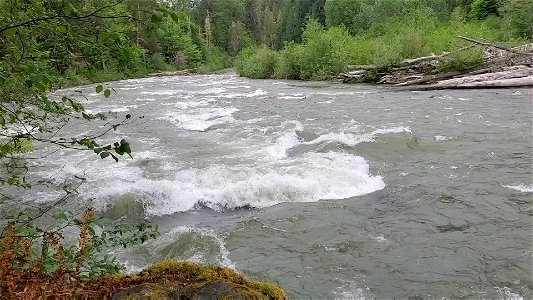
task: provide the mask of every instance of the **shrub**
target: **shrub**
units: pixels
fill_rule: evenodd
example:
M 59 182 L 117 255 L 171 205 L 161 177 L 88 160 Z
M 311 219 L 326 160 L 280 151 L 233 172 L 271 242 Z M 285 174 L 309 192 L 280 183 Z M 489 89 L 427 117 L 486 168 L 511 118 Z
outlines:
M 303 51 L 302 46 L 296 44 L 291 42 L 286 44 L 284 48 L 280 51 L 279 55 L 278 62 L 275 67 L 274 74 L 274 78 L 289 79 L 300 79 L 300 61 L 301 52 Z
M 504 19 L 510 28 L 511 31 L 514 35 L 533 41 L 533 1 L 529 0 L 508 0 L 503 7 L 502 11 L 504 15 Z
M 278 53 L 272 50 L 265 47 L 255 47 L 253 48 L 247 48 L 242 51 L 241 52 L 236 59 L 235 64 L 237 70 L 240 75 L 251 78 L 272 78 L 274 74 L 274 70 L 277 63 L 278 57 Z
M 489 16 L 490 15 L 499 15 L 498 8 L 499 10 L 499 4 L 500 6 L 499 0 L 473 0 L 471 4 L 471 6 L 470 13 L 472 17 L 476 19 L 481 20 Z
M 333 27 L 326 31 L 318 21 L 314 20 L 310 20 L 303 34 L 303 39 L 302 50 L 300 53 L 300 78 L 306 80 L 321 80 L 344 71 L 349 62 L 350 55 L 349 54 L 350 44 L 353 43 L 353 39 L 343 27 Z
M 204 63 L 200 65 L 196 70 L 200 73 L 207 73 L 222 69 L 223 69 L 229 66 L 229 61 L 228 57 L 226 53 L 220 49 L 216 47 L 209 47 L 209 49 L 204 50 Z
M 437 73 L 443 73 L 453 71 L 462 71 L 470 69 L 480 64 L 483 60 L 483 51 L 479 48 L 474 48 L 468 50 L 456 52 L 451 54 L 445 59 L 441 63 L 437 69 Z

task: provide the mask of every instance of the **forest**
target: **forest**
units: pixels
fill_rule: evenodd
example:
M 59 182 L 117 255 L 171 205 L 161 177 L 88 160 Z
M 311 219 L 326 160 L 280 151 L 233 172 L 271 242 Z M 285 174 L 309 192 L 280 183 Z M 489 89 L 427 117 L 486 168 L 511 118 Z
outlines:
M 102 287 L 102 282 L 91 281 L 103 276 L 123 272 L 123 266 L 111 257 L 100 257 L 103 249 L 119 246 L 124 247 L 142 243 L 159 235 L 157 226 L 147 223 L 118 225 L 102 232 L 96 224 L 98 220 L 92 209 L 75 213 L 58 210 L 68 199 L 76 196 L 83 179 L 77 177 L 71 186 L 54 186 L 60 195 L 59 200 L 48 205 L 19 205 L 13 194 L 22 194 L 36 186 L 52 186 L 50 182 L 33 182 L 25 175 L 33 166 L 30 160 L 19 159 L 39 146 L 50 145 L 63 149 L 84 151 L 113 163 L 129 158 L 134 152 L 126 138 L 111 142 L 102 139 L 106 134 L 143 117 L 127 114 L 121 120 L 108 120 L 109 130 L 85 133 L 83 137 L 61 136 L 61 130 L 71 121 L 107 121 L 107 115 L 87 111 L 79 98 L 67 96 L 55 100 L 48 94 L 61 88 L 96 83 L 94 92 L 112 100 L 115 93 L 109 81 L 144 77 L 158 72 L 181 71 L 185 74 L 206 74 L 232 67 L 242 77 L 308 80 L 329 80 L 353 66 L 373 65 L 380 69 L 387 69 L 407 59 L 450 53 L 434 72 L 443 73 L 471 68 L 483 61 L 483 49 L 473 46 L 459 35 L 511 48 L 533 42 L 533 1 L 527 0 L 45 0 L 0 0 L 0 218 L 0 292 L 14 297 L 62 294 L 74 295 L 78 289 L 89 295 Z M 279 288 L 247 281 L 236 274 L 216 268 L 205 270 L 187 264 L 178 266 L 190 277 L 229 278 L 277 295 L 286 296 Z M 79 241 L 65 245 L 60 231 L 70 226 L 79 230 Z M 119 288 L 142 279 L 129 277 L 117 282 L 101 295 L 110 295 Z M 158 275 L 146 275 L 155 280 L 174 278 L 164 266 L 159 266 Z M 13 211 L 13 202 L 20 206 Z
M 94 82 L 141 76 L 154 71 L 184 69 L 204 73 L 234 65 L 241 75 L 256 78 L 323 79 L 352 65 L 374 64 L 387 66 L 403 59 L 456 50 L 466 45 L 455 36 L 464 35 L 514 46 L 530 41 L 533 33 L 533 4 L 526 0 L 290 0 L 180 0 L 166 1 L 144 0 L 126 0 L 108 3 L 103 1 L 2 1 L 0 71 L 3 79 L 17 73 L 13 65 L 23 66 L 30 64 L 55 83 L 62 85 L 89 80 Z M 460 53 L 442 68 L 451 69 L 474 63 L 480 59 L 480 51 L 473 50 Z

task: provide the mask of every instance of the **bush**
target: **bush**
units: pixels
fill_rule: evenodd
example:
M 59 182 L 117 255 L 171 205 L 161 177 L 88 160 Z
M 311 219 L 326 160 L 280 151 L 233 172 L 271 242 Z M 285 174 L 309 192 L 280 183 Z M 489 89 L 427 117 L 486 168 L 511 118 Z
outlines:
M 289 79 L 300 79 L 300 58 L 303 51 L 303 47 L 292 42 L 286 44 L 284 48 L 280 51 L 279 55 L 278 62 L 275 67 L 274 74 L 274 78 Z
M 500 1 L 498 0 L 473 0 L 471 4 L 471 7 L 470 12 L 472 17 L 476 19 L 481 20 L 489 16 L 490 15 L 499 15 L 498 8 L 499 10 Z
M 462 71 L 470 69 L 480 64 L 483 60 L 483 51 L 479 48 L 471 49 L 450 54 L 447 58 L 443 60 L 437 69 L 437 73 L 442 73 L 454 71 Z
M 529 0 L 508 0 L 503 7 L 502 11 L 504 15 L 504 19 L 508 25 L 513 35 L 533 41 L 533 1 Z
M 172 68 L 165 60 L 164 56 L 161 53 L 157 52 L 151 55 L 148 59 L 147 65 L 149 69 L 156 71 L 163 70 L 171 70 Z
M 405 59 L 456 51 L 471 44 L 458 39 L 457 34 L 497 42 L 504 42 L 510 46 L 524 44 L 526 40 L 513 38 L 513 34 L 501 28 L 505 25 L 501 17 L 490 16 L 482 20 L 465 21 L 465 16 L 462 10 L 456 9 L 452 20 L 443 21 L 436 12 L 427 8 L 421 8 L 401 17 L 390 17 L 387 22 L 379 22 L 363 33 L 353 36 L 343 27 L 332 27 L 326 30 L 316 21 L 310 20 L 306 26 L 301 44 L 288 43 L 277 55 L 270 50 L 262 48 L 251 48 L 241 52 L 236 63 L 238 72 L 243 76 L 258 78 L 274 78 L 313 80 L 322 80 L 344 71 L 348 65 L 363 65 L 372 64 L 386 69 Z M 442 66 L 441 71 L 468 69 L 480 61 L 480 51 L 466 51 L 453 56 Z M 529 9 L 524 0 L 510 0 L 516 5 L 523 5 L 514 7 L 506 6 L 508 13 L 520 14 L 523 8 Z M 271 68 L 274 61 L 275 63 L 273 74 Z M 523 31 L 528 32 L 527 25 Z
M 272 78 L 274 74 L 274 70 L 278 60 L 278 53 L 272 50 L 265 47 L 257 47 L 253 48 L 247 48 L 242 51 L 238 56 L 235 61 L 235 66 L 239 74 L 246 77 L 253 78 Z
M 198 72 L 203 74 L 212 72 L 218 70 L 223 69 L 229 66 L 229 61 L 228 57 L 226 53 L 220 49 L 216 47 L 211 47 L 208 49 L 204 50 L 204 63 L 200 65 L 197 69 Z
M 303 36 L 303 49 L 300 56 L 300 78 L 306 80 L 322 80 L 345 70 L 349 62 L 349 49 L 353 39 L 343 27 L 333 27 L 326 31 L 318 21 L 314 20 L 310 20 L 305 29 Z

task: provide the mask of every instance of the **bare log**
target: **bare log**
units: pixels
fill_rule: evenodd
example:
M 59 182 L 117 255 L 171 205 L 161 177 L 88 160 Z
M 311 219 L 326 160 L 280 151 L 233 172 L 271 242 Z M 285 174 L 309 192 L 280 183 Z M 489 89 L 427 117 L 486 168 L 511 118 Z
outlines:
M 454 71 L 455 72 L 451 72 L 437 75 L 431 75 L 425 76 L 421 78 L 413 80 L 411 80 L 401 83 L 398 84 L 398 86 L 403 86 L 416 85 L 438 80 L 452 78 L 456 76 L 464 74 L 464 72 Z
M 493 88 L 522 87 L 533 87 L 533 76 L 526 77 L 506 79 L 486 81 L 474 82 L 458 84 L 440 84 L 424 85 L 414 86 L 407 88 L 410 90 L 415 90 L 419 91 L 428 90 L 460 89 L 470 89 Z
M 533 68 L 524 66 L 516 66 L 509 68 L 505 71 L 468 76 L 440 81 L 436 84 L 451 85 L 460 84 L 468 84 L 478 82 L 486 82 L 502 80 L 517 78 L 522 78 L 526 77 L 533 76 Z
M 491 43 L 474 39 L 472 38 L 461 36 L 460 35 L 456 37 L 476 44 L 477 44 L 489 47 L 493 47 L 499 49 L 509 52 L 514 53 L 518 53 L 518 54 L 522 53 L 522 52 L 509 48 Z

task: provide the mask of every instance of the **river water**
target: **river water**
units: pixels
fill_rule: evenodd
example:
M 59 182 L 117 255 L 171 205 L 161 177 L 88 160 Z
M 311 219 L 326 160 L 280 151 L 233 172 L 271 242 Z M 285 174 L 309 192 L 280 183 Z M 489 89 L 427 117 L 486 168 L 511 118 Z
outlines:
M 253 278 L 278 283 L 294 298 L 370 299 L 418 297 L 425 298 L 455 297 L 525 299 L 533 298 L 532 269 L 532 192 L 532 89 L 410 92 L 365 85 L 346 85 L 322 82 L 306 82 L 245 79 L 231 74 L 137 79 L 108 83 L 116 92 L 108 99 L 94 93 L 94 85 L 56 91 L 52 96 L 69 95 L 80 89 L 88 98 L 80 100 L 90 112 L 112 112 L 120 119 L 131 113 L 133 123 L 107 135 L 109 142 L 123 137 L 131 142 L 134 159 L 122 159 L 118 164 L 83 153 L 67 151 L 42 161 L 37 174 L 61 182 L 75 175 L 87 177 L 77 202 L 95 207 L 107 218 L 146 219 L 160 225 L 162 236 L 145 244 L 113 253 L 132 271 L 164 259 L 190 260 L 229 266 Z M 62 133 L 82 133 L 89 128 L 72 122 Z M 43 191 L 40 202 L 54 198 Z

